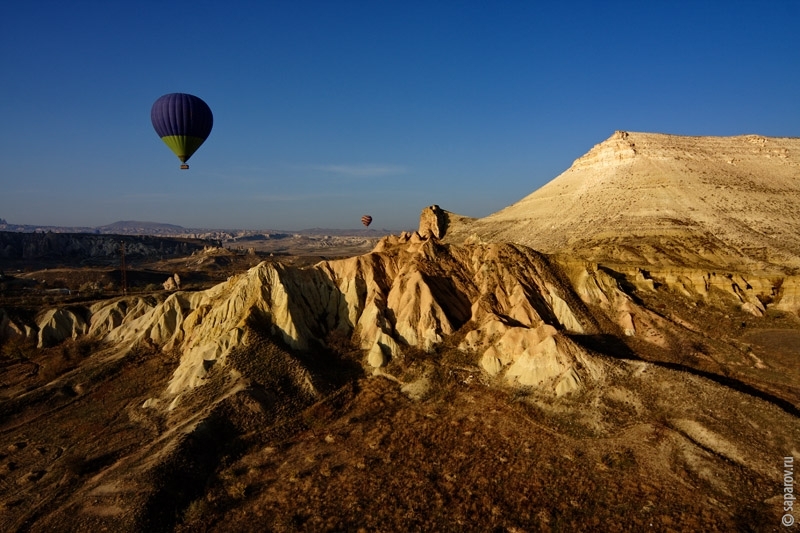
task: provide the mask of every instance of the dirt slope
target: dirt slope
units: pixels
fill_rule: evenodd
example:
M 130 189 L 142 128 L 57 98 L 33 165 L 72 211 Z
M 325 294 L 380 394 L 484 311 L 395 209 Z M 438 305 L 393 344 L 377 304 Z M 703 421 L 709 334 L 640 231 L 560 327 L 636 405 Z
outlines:
M 108 528 L 118 531 L 307 531 L 382 529 L 634 531 L 650 525 L 666 530 L 732 531 L 779 521 L 779 463 L 785 455 L 796 454 L 800 435 L 796 334 L 800 328 L 793 298 L 777 298 L 754 314 L 749 306 L 773 286 L 720 275 L 721 282 L 620 273 L 576 259 L 548 257 L 520 245 L 446 245 L 414 234 L 384 239 L 372 254 L 300 268 L 264 263 L 206 291 L 178 292 L 164 298 L 131 297 L 42 313 L 27 342 L 21 334 L 4 339 L 0 415 L 0 525 L 8 531 L 82 531 Z M 7 331 L 21 331 L 13 312 L 0 317 Z M 44 330 L 53 346 L 34 348 Z

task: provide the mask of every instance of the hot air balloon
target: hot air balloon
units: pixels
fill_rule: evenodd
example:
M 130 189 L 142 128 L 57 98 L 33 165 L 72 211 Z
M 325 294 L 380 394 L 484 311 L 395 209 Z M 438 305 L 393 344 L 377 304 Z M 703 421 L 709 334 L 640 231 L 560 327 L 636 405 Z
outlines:
M 171 93 L 160 97 L 154 103 L 151 109 L 151 121 L 156 132 L 164 142 L 176 155 L 182 163 L 180 169 L 188 169 L 186 162 L 204 142 L 210 134 L 213 124 L 213 116 L 209 107 L 203 100 L 196 96 L 182 93 Z
M 371 224 L 372 220 L 372 217 L 369 215 L 365 215 L 361 217 L 361 221 L 364 226 L 367 227 Z

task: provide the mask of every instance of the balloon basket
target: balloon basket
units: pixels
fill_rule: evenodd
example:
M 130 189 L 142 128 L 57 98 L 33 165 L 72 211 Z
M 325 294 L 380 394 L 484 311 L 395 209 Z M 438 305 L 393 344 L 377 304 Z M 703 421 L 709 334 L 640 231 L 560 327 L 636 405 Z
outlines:
M 189 169 L 189 165 L 187 164 L 182 164 L 180 167 L 180 169 L 185 170 Z

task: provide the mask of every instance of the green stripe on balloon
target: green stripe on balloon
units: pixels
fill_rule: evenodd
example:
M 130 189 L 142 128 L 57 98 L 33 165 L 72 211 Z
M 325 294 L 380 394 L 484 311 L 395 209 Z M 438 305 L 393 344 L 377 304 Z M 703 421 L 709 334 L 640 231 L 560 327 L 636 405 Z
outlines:
M 198 137 L 189 136 L 173 135 L 161 137 L 162 141 L 171 149 L 180 160 L 181 162 L 185 163 L 206 140 Z

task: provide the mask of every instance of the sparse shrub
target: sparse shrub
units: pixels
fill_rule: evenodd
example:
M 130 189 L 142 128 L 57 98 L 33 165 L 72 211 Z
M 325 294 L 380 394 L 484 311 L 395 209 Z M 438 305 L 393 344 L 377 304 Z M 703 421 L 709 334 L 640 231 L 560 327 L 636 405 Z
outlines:
M 34 339 L 27 339 L 20 336 L 10 336 L 0 340 L 0 360 L 11 360 L 20 359 L 24 360 L 29 359 L 34 356 L 37 351 L 36 345 Z
M 146 339 L 135 342 L 128 353 L 129 359 L 133 362 L 140 362 L 158 353 L 159 347 L 149 339 Z M 178 353 L 175 357 L 176 358 L 180 357 Z M 177 348 L 172 351 L 177 351 Z
M 756 297 L 765 308 L 774 302 L 774 297 L 771 295 L 761 294 L 757 294 Z
M 328 348 L 335 353 L 347 357 L 347 356 L 354 357 L 357 359 L 360 357 L 361 351 L 358 346 L 358 339 L 356 339 L 351 335 L 346 335 L 343 331 L 333 330 L 326 335 L 325 339 L 325 343 Z
M 478 359 L 475 353 L 476 352 L 460 350 L 456 348 L 445 349 L 443 353 L 443 360 L 452 365 L 469 367 L 473 366 L 478 367 Z
M 432 360 L 434 357 L 434 353 L 430 352 L 430 353 L 415 345 L 403 346 L 403 353 L 404 359 L 408 364 L 419 363 Z
M 208 505 L 205 500 L 206 499 L 201 498 L 192 501 L 185 509 L 182 516 L 184 524 L 190 524 L 195 522 L 199 522 L 202 520 L 208 509 Z
M 79 476 L 84 474 L 84 466 L 86 462 L 86 458 L 81 455 L 72 453 L 73 454 L 67 454 L 62 460 L 63 469 L 71 476 Z
M 226 486 L 226 492 L 231 499 L 239 500 L 243 499 L 246 495 L 247 490 L 247 486 L 244 482 L 240 481 L 236 481 L 231 484 Z
M 82 336 L 75 339 L 70 339 L 61 344 L 60 347 L 61 355 L 65 361 L 71 361 L 74 359 L 84 359 L 93 353 L 96 349 L 99 343 L 98 339 L 88 336 Z
M 709 354 L 709 350 L 707 346 L 703 343 L 699 341 L 692 341 L 691 344 L 691 349 L 701 354 L 707 355 Z
M 509 401 L 512 402 L 523 401 L 527 398 L 532 394 L 532 387 L 526 386 L 513 386 L 508 390 L 509 396 Z
M 80 285 L 77 292 L 84 297 L 90 297 L 94 298 L 102 296 L 103 291 L 103 287 L 99 282 L 95 281 L 89 281 L 91 282 L 86 282 Z
M 607 467 L 619 470 L 631 469 L 637 465 L 636 457 L 630 449 L 626 449 L 621 451 L 615 451 L 607 453 L 602 456 L 602 463 Z

